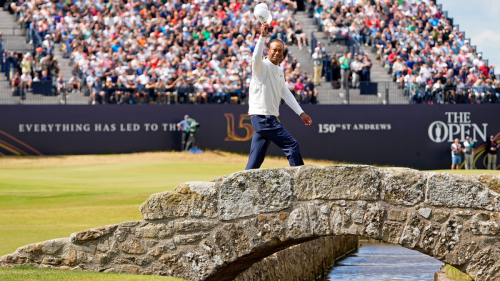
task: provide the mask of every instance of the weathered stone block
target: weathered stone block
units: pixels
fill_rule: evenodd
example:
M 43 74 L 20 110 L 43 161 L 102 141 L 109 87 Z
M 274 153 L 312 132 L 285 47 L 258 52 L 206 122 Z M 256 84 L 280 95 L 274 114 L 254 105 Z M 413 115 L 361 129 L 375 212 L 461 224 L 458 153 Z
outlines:
M 389 209 L 387 215 L 388 213 L 388 220 L 395 221 L 399 221 L 403 222 L 406 221 L 407 216 L 407 212 L 405 210 L 397 209 Z
M 472 217 L 472 220 L 470 225 L 472 230 L 473 234 L 478 235 L 500 235 L 500 218 L 497 214 L 483 213 L 478 213 Z
M 394 222 L 385 222 L 383 226 L 382 233 L 383 233 L 382 240 L 391 243 L 398 244 L 401 237 L 404 226 L 403 224 Z
M 123 265 L 121 268 L 121 272 L 129 274 L 138 274 L 139 272 L 139 268 L 137 266 L 129 265 Z
M 425 218 L 428 219 L 430 216 L 432 212 L 432 209 L 430 208 L 422 208 L 418 210 L 419 215 L 420 215 Z
M 63 261 L 62 263 L 66 265 L 73 266 L 75 266 L 77 263 L 77 253 L 75 249 L 66 245 L 63 249 L 63 251 L 61 255 L 61 257 Z
M 127 222 L 124 222 L 119 224 L 119 226 L 124 227 L 132 227 L 137 225 L 138 223 L 139 225 L 139 221 L 131 221 Z
M 104 226 L 87 230 L 78 232 L 71 234 L 70 238 L 72 243 L 84 243 L 88 241 L 97 239 L 105 236 L 110 234 L 114 232 L 118 226 L 119 225 L 106 225 L 108 226 Z
M 69 240 L 70 239 L 64 238 L 60 239 L 57 239 L 51 240 L 44 242 L 42 247 L 42 251 L 44 254 L 53 255 L 60 251 L 63 247 L 64 245 L 68 244 Z
M 428 185 L 426 199 L 426 204 L 435 206 L 458 207 L 463 207 L 481 209 L 493 210 L 493 199 L 490 195 L 491 191 L 479 181 L 466 176 L 445 174 L 439 174 L 431 173 L 428 179 Z
M 143 238 L 159 238 L 161 239 L 166 238 L 172 236 L 173 232 L 173 230 L 168 228 L 165 224 L 146 224 L 145 226 L 139 227 L 135 229 L 135 233 L 136 237 Z
M 384 220 L 385 214 L 385 209 L 382 204 L 379 203 L 375 204 L 371 204 L 364 216 L 364 223 L 367 225 L 365 229 L 365 236 L 371 238 L 376 239 L 380 239 L 382 232 L 382 224 Z
M 267 212 L 277 212 L 290 207 L 293 200 L 292 176 L 289 173 L 294 170 L 288 168 L 278 168 L 272 169 L 250 170 L 234 173 L 223 180 L 220 190 L 219 207 L 219 219 L 224 220 L 228 220 L 245 217 Z
M 329 166 L 323 167 L 307 166 L 303 166 L 298 169 L 294 179 L 294 195 L 300 200 L 325 199 L 337 200 L 341 199 L 348 200 L 377 200 L 381 189 L 381 180 L 380 175 L 377 169 L 369 166 L 347 165 L 345 166 Z
M 481 174 L 477 175 L 472 175 L 470 176 L 476 179 L 483 184 L 488 188 L 493 191 L 497 193 L 500 193 L 500 175 L 490 174 Z
M 358 224 L 363 224 L 364 220 L 364 216 L 366 212 L 363 210 L 357 210 L 352 214 L 351 218 L 353 222 L 353 223 Z
M 174 227 L 177 232 L 189 232 L 194 231 L 209 230 L 215 227 L 216 223 L 212 221 L 205 221 L 187 220 L 189 221 L 174 222 Z
M 327 205 L 318 206 L 313 203 L 307 205 L 310 221 L 311 219 L 311 225 L 313 234 L 318 235 L 325 235 L 330 233 L 329 219 L 330 211 L 330 207 Z
M 190 235 L 176 235 L 174 239 L 176 244 L 181 245 L 194 243 L 199 241 L 203 239 L 205 235 L 201 234 L 192 234 Z
M 335 234 L 341 234 L 342 231 L 343 217 L 341 209 L 338 207 L 333 207 L 331 213 L 331 225 L 332 233 Z
M 45 257 L 44 259 L 43 257 L 42 264 L 54 265 L 58 265 L 62 263 L 62 259 L 53 257 Z
M 420 217 L 415 213 L 410 213 L 409 218 L 402 235 L 401 240 L 401 245 L 404 245 L 403 246 L 411 249 L 415 247 L 419 241 L 421 233 L 422 233 L 423 223 Z
M 190 216 L 195 217 L 208 217 L 212 218 L 217 216 L 217 190 L 216 186 L 221 184 L 219 183 L 204 183 L 193 182 L 189 183 L 181 184 L 172 192 L 163 192 L 154 194 L 149 197 L 148 200 L 141 205 L 140 209 L 143 219 L 148 220 L 157 220 L 169 218 L 173 218 Z
M 433 220 L 440 223 L 444 222 L 449 218 L 450 214 L 450 212 L 446 210 L 435 209 L 433 216 Z
M 441 232 L 440 231 L 440 225 L 435 223 L 429 222 L 423 229 L 421 237 L 422 237 L 419 243 L 419 245 L 423 252 L 431 253 L 434 249 L 435 244 L 439 241 Z
M 119 247 L 121 251 L 122 251 L 129 254 L 142 254 L 146 253 L 146 249 L 139 239 L 134 238 L 130 238 L 125 241 L 121 243 Z
M 398 168 L 392 168 L 388 169 L 383 169 L 384 176 L 383 185 L 383 197 L 386 202 L 396 205 L 403 205 L 412 206 L 424 200 L 424 197 L 426 180 L 425 176 L 420 172 L 415 170 Z
M 311 235 L 312 231 L 311 231 L 309 218 L 306 210 L 303 206 L 293 210 L 291 213 L 287 223 L 288 235 L 289 237 L 297 239 L 297 238 L 306 237 Z

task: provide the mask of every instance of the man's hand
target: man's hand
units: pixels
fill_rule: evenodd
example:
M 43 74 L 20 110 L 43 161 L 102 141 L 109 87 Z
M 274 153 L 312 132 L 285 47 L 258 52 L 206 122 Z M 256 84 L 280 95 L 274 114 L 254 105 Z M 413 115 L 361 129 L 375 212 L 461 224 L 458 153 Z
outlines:
M 312 120 L 306 113 L 302 113 L 300 116 L 300 118 L 304 121 L 306 126 L 308 126 L 312 124 Z
M 261 36 L 262 36 L 266 37 L 268 33 L 269 28 L 269 24 L 267 22 L 263 22 L 261 25 Z

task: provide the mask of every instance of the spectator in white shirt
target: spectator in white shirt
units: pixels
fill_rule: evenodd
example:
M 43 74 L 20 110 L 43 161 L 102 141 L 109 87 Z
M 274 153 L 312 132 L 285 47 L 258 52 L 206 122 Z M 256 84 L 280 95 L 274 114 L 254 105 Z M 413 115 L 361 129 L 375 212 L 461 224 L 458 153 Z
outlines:
M 477 58 L 473 60 L 473 65 L 478 67 L 479 68 L 483 66 L 484 62 L 483 60 L 482 62 L 482 54 L 478 54 Z
M 426 81 L 428 81 L 431 77 L 432 69 L 429 68 L 427 64 L 423 64 L 423 65 L 420 70 L 420 74 L 422 74 L 422 78 Z
M 361 72 L 362 68 L 362 64 L 357 56 L 355 56 L 354 59 L 351 64 L 352 78 L 352 84 L 353 88 L 358 88 L 360 83 Z
M 31 89 L 32 87 L 32 81 L 33 83 L 32 77 L 28 72 L 27 70 L 24 70 L 22 75 L 21 76 L 21 87 L 27 89 Z
M 465 40 L 464 43 L 464 45 L 459 49 L 465 52 L 466 54 L 472 52 L 472 49 L 469 44 L 469 40 Z

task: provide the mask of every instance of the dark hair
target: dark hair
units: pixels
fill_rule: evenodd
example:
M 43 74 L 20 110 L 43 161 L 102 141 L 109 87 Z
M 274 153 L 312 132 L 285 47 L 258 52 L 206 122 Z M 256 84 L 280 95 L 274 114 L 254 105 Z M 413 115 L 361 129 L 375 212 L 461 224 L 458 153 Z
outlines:
M 267 43 L 267 48 L 270 48 L 270 46 L 273 42 L 277 42 L 281 43 L 283 47 L 283 52 L 285 48 L 285 43 L 281 40 L 276 38 L 271 40 L 270 40 L 268 44 Z

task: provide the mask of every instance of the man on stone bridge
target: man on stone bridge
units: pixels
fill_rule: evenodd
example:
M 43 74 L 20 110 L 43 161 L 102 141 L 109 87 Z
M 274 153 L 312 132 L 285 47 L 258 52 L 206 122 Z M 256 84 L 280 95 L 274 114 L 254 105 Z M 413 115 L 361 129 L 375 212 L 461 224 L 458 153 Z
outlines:
M 251 123 L 255 130 L 253 135 L 249 160 L 245 170 L 260 168 L 264 160 L 267 149 L 271 141 L 273 142 L 284 151 L 291 166 L 299 166 L 304 164 L 301 156 L 298 142 L 290 135 L 277 119 L 281 98 L 297 113 L 307 126 L 311 125 L 312 121 L 310 117 L 303 111 L 286 85 L 283 70 L 278 66 L 283 57 L 284 43 L 277 39 L 271 40 L 268 45 L 268 57 L 263 59 L 263 51 L 271 19 L 270 11 L 264 11 L 263 15 L 255 15 L 258 19 L 263 18 L 261 28 L 261 35 L 258 39 L 252 59 L 252 76 L 249 91 L 249 115 L 251 115 Z

